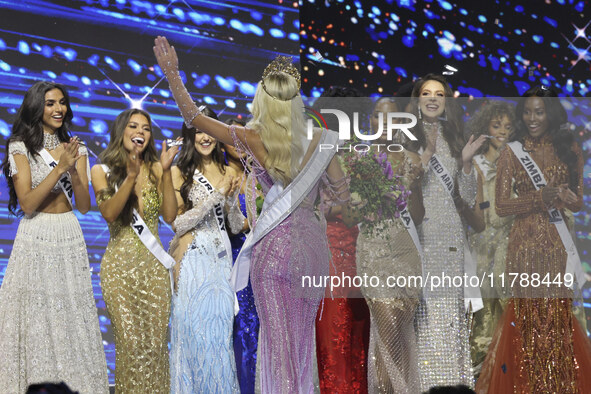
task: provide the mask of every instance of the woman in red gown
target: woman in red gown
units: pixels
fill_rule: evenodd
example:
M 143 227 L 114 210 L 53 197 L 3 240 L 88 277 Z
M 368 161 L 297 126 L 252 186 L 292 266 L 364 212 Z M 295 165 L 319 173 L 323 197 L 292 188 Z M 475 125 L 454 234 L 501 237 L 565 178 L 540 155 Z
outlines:
M 331 291 L 327 288 L 324 299 L 319 308 L 316 319 L 316 350 L 320 389 L 321 393 L 364 394 L 368 392 L 367 375 L 367 355 L 369 343 L 369 331 L 370 325 L 369 310 L 359 288 L 341 286 Z M 342 278 L 342 276 L 353 278 L 357 274 L 356 265 L 356 244 L 359 231 L 357 226 L 347 227 L 342 220 L 341 206 L 328 204 L 326 215 L 327 221 L 327 236 L 332 259 L 330 266 L 330 275 Z M 314 105 L 319 111 L 325 104 L 328 109 L 340 104 L 346 108 L 340 108 L 348 113 L 361 110 L 358 106 L 362 101 L 362 94 L 354 88 L 334 86 L 327 90 Z M 329 123 L 329 129 L 338 130 L 338 125 Z M 328 116 L 328 122 L 334 119 Z

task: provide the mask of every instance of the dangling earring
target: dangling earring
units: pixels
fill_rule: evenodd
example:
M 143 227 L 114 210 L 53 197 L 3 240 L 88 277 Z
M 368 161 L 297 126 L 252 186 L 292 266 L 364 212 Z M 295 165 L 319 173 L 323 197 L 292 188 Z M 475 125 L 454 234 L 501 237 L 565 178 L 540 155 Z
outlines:
M 439 117 L 437 118 L 441 121 L 446 121 L 448 120 L 446 111 L 444 110 L 443 114 Z
M 224 160 L 225 165 L 228 166 L 229 164 L 227 157 L 227 154 L 225 150 L 222 150 L 223 154 Z
M 418 118 L 421 119 L 422 119 L 422 113 L 419 105 L 418 110 Z

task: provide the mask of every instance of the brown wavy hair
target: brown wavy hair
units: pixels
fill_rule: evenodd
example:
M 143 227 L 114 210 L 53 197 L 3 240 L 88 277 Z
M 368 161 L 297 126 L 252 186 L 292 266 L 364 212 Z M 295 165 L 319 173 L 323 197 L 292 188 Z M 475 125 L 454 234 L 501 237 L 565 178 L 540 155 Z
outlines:
M 428 74 L 415 82 L 411 97 L 411 111 L 418 119 L 419 97 L 423 86 L 429 81 L 436 81 L 441 83 L 444 87 L 445 105 L 445 119 L 440 119 L 443 129 L 442 134 L 450 149 L 451 155 L 457 159 L 461 159 L 461 153 L 466 142 L 463 133 L 462 109 L 455 99 L 451 88 L 443 76 L 435 74 Z M 416 151 L 420 148 L 426 149 L 426 137 L 421 120 L 419 119 L 417 125 L 412 129 L 417 141 L 408 144 L 410 149 Z
M 158 160 L 152 127 L 151 117 L 147 112 L 139 109 L 129 109 L 119 114 L 112 125 L 110 131 L 110 142 L 106 149 L 98 156 L 101 163 L 109 166 L 109 174 L 107 178 L 108 187 L 100 191 L 98 195 L 113 195 L 115 192 L 115 188 L 121 186 L 127 175 L 127 167 L 128 153 L 123 144 L 123 138 L 125 129 L 132 115 L 139 114 L 145 116 L 148 121 L 151 130 L 150 137 L 147 147 L 141 154 L 144 165 L 148 166 L 150 181 L 156 184 L 157 180 L 152 167 Z M 121 221 L 125 224 L 130 224 L 132 219 L 133 208 L 138 206 L 138 198 L 134 191 L 132 192 L 120 214 Z
M 504 116 L 506 116 L 515 128 L 516 122 L 515 109 L 511 104 L 501 101 L 495 100 L 485 102 L 480 108 L 468 121 L 466 127 L 474 136 L 475 139 L 481 135 L 487 135 L 491 120 L 500 119 Z M 483 144 L 477 152 L 479 154 L 483 154 L 487 152 L 490 146 L 490 139 L 486 139 Z M 511 139 L 511 135 L 507 137 Z

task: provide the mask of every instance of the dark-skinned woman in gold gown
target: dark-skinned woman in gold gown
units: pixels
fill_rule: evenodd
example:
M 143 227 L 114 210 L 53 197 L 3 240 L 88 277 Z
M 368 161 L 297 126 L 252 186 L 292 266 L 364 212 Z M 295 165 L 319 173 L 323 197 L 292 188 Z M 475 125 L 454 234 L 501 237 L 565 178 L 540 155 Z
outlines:
M 547 185 L 536 192 L 533 182 L 511 149 L 505 149 L 499 158 L 496 191 L 496 208 L 498 216 L 517 215 L 509 236 L 505 286 L 510 286 L 512 278 L 509 273 L 519 273 L 531 281 L 536 272 L 542 278 L 548 273 L 551 282 L 559 275 L 564 281 L 567 253 L 555 226 L 549 219 L 548 208 L 552 207 L 577 212 L 583 205 L 583 162 L 581 149 L 567 130 L 559 127 L 567 122 L 566 112 L 553 91 L 544 87 L 528 90 L 518 104 L 516 110 L 517 119 L 523 121 L 523 125 L 517 129 L 511 140 L 519 140 L 543 173 Z M 476 387 L 477 393 L 591 393 L 591 345 L 572 311 L 572 293 L 565 284 L 538 284 L 518 281 L 509 289 L 513 295 L 497 328 Z M 512 190 L 516 192 L 517 198 L 510 198 Z

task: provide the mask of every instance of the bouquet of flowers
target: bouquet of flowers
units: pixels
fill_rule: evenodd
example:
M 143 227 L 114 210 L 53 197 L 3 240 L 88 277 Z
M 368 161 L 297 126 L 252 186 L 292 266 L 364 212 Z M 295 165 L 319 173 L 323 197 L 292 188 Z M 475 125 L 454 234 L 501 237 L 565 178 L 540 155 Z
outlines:
M 368 152 L 346 152 L 344 156 L 344 166 L 350 179 L 351 202 L 355 210 L 362 216 L 364 225 L 371 233 L 379 221 L 387 219 L 400 217 L 400 213 L 405 209 L 410 192 L 402 183 L 401 177 L 395 174 L 386 152 L 375 154 Z

